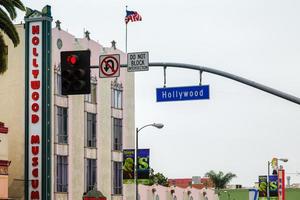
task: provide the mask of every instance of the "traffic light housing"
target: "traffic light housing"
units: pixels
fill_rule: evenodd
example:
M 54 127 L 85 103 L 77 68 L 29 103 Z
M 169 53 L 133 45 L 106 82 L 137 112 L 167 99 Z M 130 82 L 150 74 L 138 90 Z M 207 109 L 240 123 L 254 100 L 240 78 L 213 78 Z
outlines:
M 90 81 L 90 52 L 89 50 L 86 50 L 82 51 L 65 51 L 61 52 L 61 77 L 62 81 L 61 82 L 62 94 L 65 95 L 88 94 L 90 94 L 91 90 Z

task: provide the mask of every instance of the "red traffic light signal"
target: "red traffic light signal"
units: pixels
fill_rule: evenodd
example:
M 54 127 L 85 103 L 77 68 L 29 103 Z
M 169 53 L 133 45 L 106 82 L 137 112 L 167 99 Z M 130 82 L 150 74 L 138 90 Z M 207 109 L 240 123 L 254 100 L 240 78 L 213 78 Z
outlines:
M 61 76 L 62 82 L 61 80 L 62 94 L 65 95 L 88 94 L 90 94 L 90 53 L 89 49 L 84 51 L 67 51 L 61 52 Z
M 67 63 L 71 64 L 72 65 L 76 65 L 77 62 L 78 64 L 78 59 L 79 59 L 77 55 L 69 55 L 67 58 Z

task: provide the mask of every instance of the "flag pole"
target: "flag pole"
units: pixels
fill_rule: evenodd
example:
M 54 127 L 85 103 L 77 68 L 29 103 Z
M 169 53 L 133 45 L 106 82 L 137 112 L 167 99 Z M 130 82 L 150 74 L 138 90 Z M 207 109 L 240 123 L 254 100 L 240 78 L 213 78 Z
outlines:
M 125 51 L 127 54 L 127 24 L 128 24 L 125 20 L 126 26 L 126 32 L 125 45 Z M 127 14 L 127 7 L 128 7 L 126 4 L 126 16 Z

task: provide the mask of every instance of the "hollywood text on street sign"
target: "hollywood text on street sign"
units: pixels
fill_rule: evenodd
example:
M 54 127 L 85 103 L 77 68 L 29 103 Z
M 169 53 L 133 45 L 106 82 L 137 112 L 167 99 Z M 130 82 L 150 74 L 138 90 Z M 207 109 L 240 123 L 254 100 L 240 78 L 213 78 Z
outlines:
M 196 100 L 200 100 L 209 99 L 209 85 L 204 85 L 200 86 L 191 86 L 177 87 L 157 88 L 156 91 L 156 101 L 158 102 L 177 101 Z
M 120 55 L 118 54 L 113 54 L 111 55 L 100 55 L 99 60 L 99 77 L 102 78 L 119 77 L 120 75 Z
M 132 53 L 128 53 L 127 56 L 127 71 L 130 72 L 147 71 L 149 70 L 149 53 L 147 52 L 134 52 Z

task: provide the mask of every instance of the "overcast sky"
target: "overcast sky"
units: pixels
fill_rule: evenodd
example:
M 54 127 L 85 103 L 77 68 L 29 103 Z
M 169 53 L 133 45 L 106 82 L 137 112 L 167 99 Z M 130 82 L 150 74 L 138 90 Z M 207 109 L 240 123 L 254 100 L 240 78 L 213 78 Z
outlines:
M 296 0 L 174 0 L 85 0 L 51 0 L 30 1 L 22 0 L 29 7 L 40 10 L 46 4 L 51 5 L 53 18 L 62 22 L 61 27 L 77 37 L 82 37 L 84 29 L 90 30 L 91 38 L 106 46 L 110 46 L 110 41 L 115 40 L 118 48 L 125 51 L 125 25 L 124 20 L 126 4 L 129 10 L 138 11 L 144 20 L 128 24 L 128 52 L 149 51 L 150 62 L 180 62 L 210 67 L 241 76 L 291 94 L 300 97 L 300 1 Z M 211 169 L 234 173 L 238 176 L 231 183 L 252 186 L 259 176 L 267 173 L 267 161 L 273 157 L 288 158 L 289 162 L 284 164 L 292 183 L 300 181 L 300 177 L 290 173 L 300 172 L 300 106 L 296 104 L 228 79 L 207 73 L 203 73 L 203 84 L 210 85 L 211 100 L 157 103 L 155 89 L 163 86 L 163 69 L 158 68 L 136 74 L 136 126 L 140 127 L 148 123 L 157 122 L 165 123 L 165 127 L 161 130 L 150 127 L 140 132 L 140 147 L 151 148 L 151 166 L 155 171 L 164 173 L 168 178 L 189 178 L 193 176 L 202 176 Z M 177 69 L 167 69 L 167 87 L 199 85 L 199 72 Z

